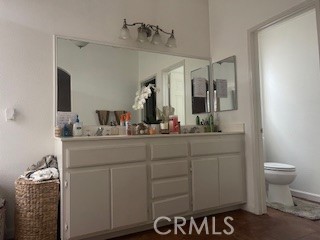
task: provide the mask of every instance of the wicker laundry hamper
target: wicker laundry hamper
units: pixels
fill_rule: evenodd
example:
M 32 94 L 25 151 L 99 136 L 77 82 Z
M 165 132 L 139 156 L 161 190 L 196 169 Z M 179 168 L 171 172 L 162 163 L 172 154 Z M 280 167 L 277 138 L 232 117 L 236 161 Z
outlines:
M 16 199 L 15 214 L 15 240 L 57 240 L 57 222 L 58 214 L 59 192 L 59 180 L 53 180 L 40 182 L 36 182 L 29 180 L 19 179 L 15 181 Z
M 6 209 L 6 203 L 4 203 L 4 205 L 0 207 L 0 240 L 4 240 L 5 236 L 5 225 Z

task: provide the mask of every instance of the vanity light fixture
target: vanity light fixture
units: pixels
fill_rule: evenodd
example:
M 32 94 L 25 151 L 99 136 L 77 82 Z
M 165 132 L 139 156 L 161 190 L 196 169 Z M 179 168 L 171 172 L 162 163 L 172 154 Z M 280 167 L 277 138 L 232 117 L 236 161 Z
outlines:
M 160 33 L 161 32 L 165 34 L 170 35 L 166 43 L 167 48 L 168 47 L 173 48 L 177 47 L 176 42 L 176 40 L 174 36 L 174 30 L 171 31 L 171 33 L 165 31 L 158 26 L 150 24 L 146 24 L 142 22 L 138 22 L 130 24 L 127 23 L 125 18 L 124 21 L 123 26 L 120 32 L 120 38 L 126 40 L 126 39 L 130 39 L 130 33 L 128 27 L 134 26 L 136 25 L 140 25 L 137 30 L 138 30 L 138 34 L 137 41 L 141 43 L 148 42 L 148 38 L 151 37 L 152 35 L 151 44 L 159 45 L 164 43 L 163 42 Z M 153 37 L 152 34 L 153 32 L 154 32 Z

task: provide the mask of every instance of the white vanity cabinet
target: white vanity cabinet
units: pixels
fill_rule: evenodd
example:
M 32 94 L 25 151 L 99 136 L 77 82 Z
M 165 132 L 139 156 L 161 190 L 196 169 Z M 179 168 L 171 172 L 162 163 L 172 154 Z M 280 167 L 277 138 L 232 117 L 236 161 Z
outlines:
M 239 154 L 235 154 L 224 156 L 219 157 L 219 172 L 220 194 L 220 205 L 227 205 L 244 202 L 246 197 L 245 194 L 245 167 L 244 160 L 240 153 Z
M 193 210 L 196 211 L 203 210 L 211 208 L 218 207 L 220 203 L 219 196 L 219 189 L 220 191 L 219 182 L 219 167 L 218 158 L 214 157 L 209 158 L 204 158 L 192 160 L 192 188 L 193 206 Z
M 142 164 L 134 165 L 130 164 L 132 165 L 115 167 L 111 168 L 111 205 L 112 207 L 111 214 L 112 229 L 116 228 L 121 227 L 147 222 L 148 218 L 147 215 L 148 211 L 147 206 L 147 171 L 146 164 Z
M 158 141 L 150 144 L 151 158 L 150 164 L 151 168 L 151 180 L 152 202 L 152 219 L 154 220 L 159 217 L 164 216 L 168 216 L 168 217 L 185 215 L 190 212 L 190 205 L 189 172 L 190 168 L 188 158 L 188 142 L 184 139 L 180 139 L 179 143 L 176 139 L 172 138 L 165 141 Z
M 244 133 L 208 133 L 206 134 L 156 135 L 148 136 L 122 136 L 84 137 L 56 139 L 56 154 L 58 158 L 61 182 L 61 239 L 106 239 L 153 227 L 153 221 L 161 216 L 173 217 L 178 216 L 196 216 L 213 214 L 227 208 L 233 209 L 240 208 L 246 199 L 244 144 Z
M 246 198 L 245 193 L 245 170 L 244 145 L 241 134 L 234 136 L 223 136 L 214 139 L 202 140 L 195 140 L 190 142 L 192 170 L 192 185 L 193 207 L 193 211 L 202 211 L 208 209 L 236 204 L 245 202 Z
M 111 228 L 110 221 L 110 172 L 108 168 L 104 169 L 84 170 L 73 171 L 67 173 L 67 179 L 65 188 L 66 206 L 67 212 L 66 217 L 65 228 L 68 232 L 70 237 L 74 237 L 97 232 L 109 230 Z

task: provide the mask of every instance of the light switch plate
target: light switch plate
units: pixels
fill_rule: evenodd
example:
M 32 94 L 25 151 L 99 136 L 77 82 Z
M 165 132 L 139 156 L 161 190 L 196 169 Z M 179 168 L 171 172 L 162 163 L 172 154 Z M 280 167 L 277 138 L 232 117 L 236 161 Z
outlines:
M 10 120 L 14 120 L 15 118 L 15 109 L 13 108 L 6 108 L 5 111 L 5 117 L 6 121 Z

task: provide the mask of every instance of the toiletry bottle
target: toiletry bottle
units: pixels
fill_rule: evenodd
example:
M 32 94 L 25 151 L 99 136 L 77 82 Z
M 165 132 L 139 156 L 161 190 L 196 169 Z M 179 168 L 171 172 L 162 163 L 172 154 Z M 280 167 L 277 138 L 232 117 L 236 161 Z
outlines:
M 170 115 L 169 118 L 169 132 L 172 133 L 179 133 L 178 120 L 178 116 L 176 115 Z
M 209 119 L 210 132 L 214 132 L 214 119 L 212 114 L 210 114 Z
M 120 117 L 120 126 L 125 126 L 125 122 L 126 114 L 121 114 Z
M 220 117 L 218 112 L 216 112 L 214 117 L 215 121 L 215 126 L 214 124 L 215 128 L 215 131 L 220 132 L 221 132 L 220 125 Z
M 196 116 L 196 125 L 200 125 L 200 117 L 198 116 Z
M 82 136 L 83 133 L 82 124 L 79 120 L 78 114 L 77 117 L 76 121 L 73 126 L 73 136 Z
M 63 136 L 65 137 L 69 136 L 69 130 L 67 124 L 65 124 L 63 128 Z
M 128 111 L 125 115 L 125 123 L 126 131 L 126 135 L 131 135 L 131 113 L 129 112 Z
M 121 114 L 123 115 L 120 115 L 120 125 L 118 127 L 118 134 L 121 135 L 126 135 L 125 119 L 126 115 L 125 114 Z
M 69 117 L 68 126 L 67 124 L 68 130 L 68 136 L 73 136 L 73 124 L 70 118 Z

